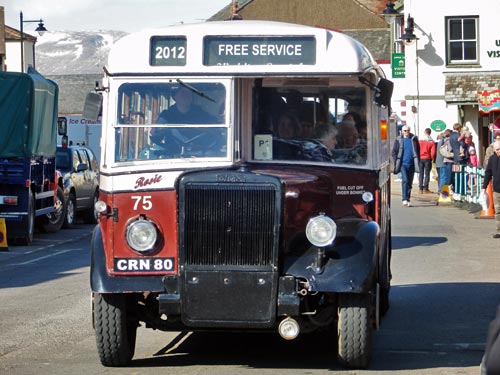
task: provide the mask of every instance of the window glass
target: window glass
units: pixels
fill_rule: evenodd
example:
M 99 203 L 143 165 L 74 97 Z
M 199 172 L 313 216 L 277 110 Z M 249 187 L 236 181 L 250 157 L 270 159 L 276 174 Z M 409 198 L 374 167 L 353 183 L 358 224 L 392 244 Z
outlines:
M 76 171 L 79 164 L 81 163 L 77 150 L 73 150 L 73 167 L 75 171 Z
M 57 150 L 56 155 L 56 167 L 59 169 L 66 170 L 70 169 L 70 157 L 69 153 L 65 150 Z
M 447 35 L 448 41 L 448 48 L 447 55 L 449 64 L 478 64 L 478 59 L 477 26 L 478 18 L 476 17 L 469 17 L 465 18 L 449 18 Z
M 366 165 L 368 152 L 366 112 L 366 92 L 364 87 L 318 87 L 296 88 L 267 87 L 255 89 L 254 95 L 253 154 L 255 160 L 272 161 L 295 161 L 360 165 Z
M 90 161 L 89 168 L 90 169 L 94 171 L 98 171 L 98 165 L 97 160 L 94 154 L 91 150 L 92 149 L 85 149 L 86 154 L 87 152 L 88 160 Z
M 476 23 L 474 19 L 467 19 L 463 21 L 464 34 L 463 39 L 468 40 L 472 39 L 473 40 L 477 39 L 476 38 Z
M 88 164 L 86 165 L 90 168 L 89 162 L 86 152 L 84 150 L 79 150 L 80 160 L 81 158 L 82 163 Z
M 227 126 L 225 105 L 226 95 L 226 88 L 222 83 L 214 82 L 185 82 L 179 80 L 171 83 L 143 83 L 125 84 L 120 87 L 116 131 L 116 161 L 146 160 L 151 159 L 215 158 L 227 157 Z
M 474 42 L 464 42 L 464 60 L 476 60 L 477 56 L 476 55 L 476 43 Z
M 450 23 L 450 40 L 461 40 L 462 38 L 462 24 L 460 20 L 451 20 Z
M 451 60 L 463 60 L 462 47 L 462 43 L 460 42 L 453 42 L 455 43 L 450 43 L 450 56 Z

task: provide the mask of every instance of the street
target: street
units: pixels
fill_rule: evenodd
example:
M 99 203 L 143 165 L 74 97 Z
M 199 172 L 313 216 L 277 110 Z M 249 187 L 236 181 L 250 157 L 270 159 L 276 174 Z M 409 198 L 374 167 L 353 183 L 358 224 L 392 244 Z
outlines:
M 11 247 L 10 251 L 0 253 L 0 374 L 16 375 L 103 374 L 208 374 L 227 375 L 255 373 L 270 374 L 478 374 L 488 325 L 500 303 L 500 242 L 491 238 L 494 228 L 494 220 L 481 220 L 464 210 L 450 206 L 438 206 L 415 195 L 412 208 L 401 207 L 400 196 L 392 194 L 392 228 L 393 239 L 391 307 L 374 339 L 374 352 L 370 368 L 362 371 L 346 371 L 335 362 L 328 339 L 317 345 L 318 336 L 305 336 L 287 343 L 276 334 L 208 333 L 165 333 L 142 328 L 138 330 L 137 348 L 132 365 L 127 368 L 106 368 L 101 366 L 96 352 L 91 320 L 89 278 L 89 249 L 92 226 L 80 224 L 54 234 L 36 234 L 32 247 Z

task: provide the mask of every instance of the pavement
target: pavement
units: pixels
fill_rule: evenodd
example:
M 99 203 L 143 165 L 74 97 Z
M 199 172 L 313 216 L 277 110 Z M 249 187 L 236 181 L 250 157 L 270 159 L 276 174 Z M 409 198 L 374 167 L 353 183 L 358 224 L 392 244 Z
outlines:
M 410 202 L 412 206 L 416 207 L 421 206 L 433 206 L 431 205 L 446 207 L 452 207 L 467 211 L 476 219 L 493 219 L 492 215 L 486 217 L 487 213 L 482 211 L 481 205 L 467 202 L 455 201 L 452 198 L 447 200 L 445 199 L 439 199 L 438 190 L 438 182 L 432 178 L 429 184 L 429 189 L 433 194 L 425 194 L 419 193 L 418 174 L 415 174 L 414 182 L 413 183 Z M 392 204 L 399 204 L 402 200 L 402 190 L 401 181 L 397 179 L 397 175 L 391 174 L 391 196 L 397 200 Z
M 438 183 L 433 177 L 429 183 L 429 190 L 433 192 L 432 194 L 422 194 L 419 192 L 418 179 L 418 174 L 415 174 L 414 182 L 412 187 L 410 203 L 415 204 L 419 202 L 434 205 L 438 205 L 438 200 L 439 196 L 437 192 L 438 190 Z M 402 197 L 402 188 L 401 181 L 397 179 L 397 175 L 391 174 L 391 195 Z

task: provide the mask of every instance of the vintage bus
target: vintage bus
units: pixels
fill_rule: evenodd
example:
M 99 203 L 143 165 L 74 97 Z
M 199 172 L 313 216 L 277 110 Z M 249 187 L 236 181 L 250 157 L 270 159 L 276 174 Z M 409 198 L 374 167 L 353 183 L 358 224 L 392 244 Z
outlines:
M 372 335 L 389 304 L 391 243 L 389 141 L 388 120 L 392 85 L 365 47 L 345 34 L 325 29 L 284 23 L 240 20 L 183 25 L 136 33 L 123 38 L 112 48 L 99 92 L 90 93 L 87 108 L 98 108 L 102 96 L 102 147 L 100 175 L 99 221 L 91 242 L 91 287 L 93 295 L 93 320 L 100 359 L 104 366 L 123 366 L 130 362 L 134 354 L 137 328 L 142 324 L 149 328 L 167 331 L 223 330 L 276 332 L 289 341 L 304 333 L 332 335 L 332 351 L 343 365 L 356 368 L 369 366 Z

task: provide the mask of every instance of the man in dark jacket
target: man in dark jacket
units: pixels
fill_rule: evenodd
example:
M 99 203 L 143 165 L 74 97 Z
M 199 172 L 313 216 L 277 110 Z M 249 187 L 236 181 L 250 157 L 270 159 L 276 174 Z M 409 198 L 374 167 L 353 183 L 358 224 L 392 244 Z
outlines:
M 495 141 L 493 145 L 494 150 L 494 154 L 489 158 L 487 166 L 485 168 L 485 172 L 483 184 L 483 194 L 492 179 L 493 200 L 495 215 L 496 229 L 496 233 L 492 238 L 500 238 L 500 141 Z
M 394 174 L 401 172 L 402 186 L 402 196 L 403 206 L 411 206 L 410 202 L 412 185 L 415 172 L 419 173 L 420 150 L 418 137 L 411 133 L 408 124 L 402 127 L 402 135 L 397 137 L 394 143 L 392 151 L 392 156 L 394 164 Z

